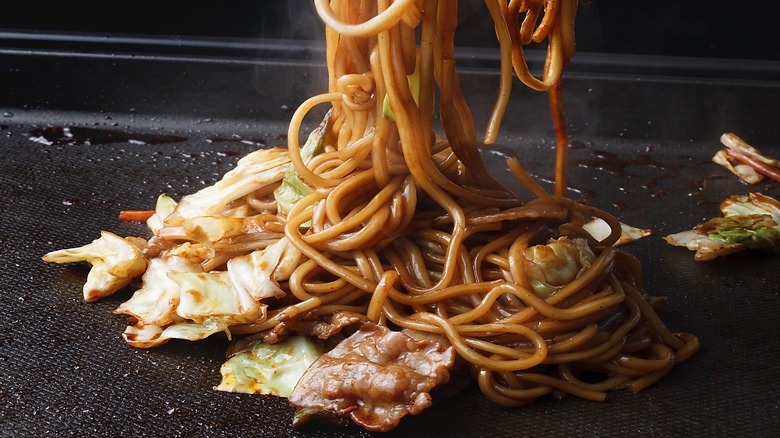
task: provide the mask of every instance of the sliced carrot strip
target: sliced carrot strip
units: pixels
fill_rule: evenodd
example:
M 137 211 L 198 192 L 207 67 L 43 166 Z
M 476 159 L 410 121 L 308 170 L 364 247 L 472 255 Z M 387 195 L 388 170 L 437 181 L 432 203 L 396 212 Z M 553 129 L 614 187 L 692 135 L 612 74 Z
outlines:
M 140 222 L 146 222 L 150 217 L 154 215 L 155 211 L 151 210 L 125 210 L 119 212 L 118 218 L 123 221 Z
M 725 149 L 727 155 L 741 162 L 754 168 L 757 172 L 761 173 L 777 182 L 780 182 L 780 170 L 777 169 L 757 160 L 750 156 L 739 151 L 736 151 L 732 149 Z

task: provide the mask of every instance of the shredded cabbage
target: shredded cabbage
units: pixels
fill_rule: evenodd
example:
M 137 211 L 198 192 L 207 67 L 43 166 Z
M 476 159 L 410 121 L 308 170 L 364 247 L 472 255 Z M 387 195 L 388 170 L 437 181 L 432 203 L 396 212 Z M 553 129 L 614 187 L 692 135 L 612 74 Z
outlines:
M 524 251 L 526 271 L 530 284 L 536 294 L 546 298 L 552 295 L 559 289 L 572 281 L 585 269 L 589 267 L 596 257 L 588 245 L 586 239 L 561 237 L 544 245 L 536 245 L 528 248 Z
M 314 361 L 324 353 L 323 342 L 308 336 L 295 335 L 275 344 L 267 344 L 260 341 L 251 342 L 244 340 L 235 341 L 230 350 L 238 350 L 221 366 L 222 381 L 215 389 L 228 392 L 263 394 L 284 397 L 288 397 L 302 375 Z
M 281 212 L 287 213 L 297 201 L 311 193 L 314 190 L 302 180 L 292 164 L 287 167 L 281 184 L 274 192 L 274 196 Z M 301 148 L 300 153 L 304 163 L 308 163 L 311 159 L 322 151 L 323 137 L 327 129 L 331 111 L 328 112 L 322 122 L 309 135 L 306 142 Z
M 107 231 L 101 231 L 101 237 L 84 246 L 50 252 L 43 256 L 43 261 L 58 263 L 86 262 L 90 264 L 91 268 L 83 288 L 84 299 L 88 302 L 93 302 L 110 295 L 128 285 L 132 279 L 144 273 L 147 263 L 139 248 L 129 241 Z
M 733 195 L 721 203 L 722 217 L 712 219 L 689 230 L 665 236 L 665 240 L 672 245 L 685 247 L 696 252 L 694 259 L 698 261 L 706 261 L 747 249 L 757 250 L 780 254 L 780 202 L 760 193 L 750 193 L 746 195 Z

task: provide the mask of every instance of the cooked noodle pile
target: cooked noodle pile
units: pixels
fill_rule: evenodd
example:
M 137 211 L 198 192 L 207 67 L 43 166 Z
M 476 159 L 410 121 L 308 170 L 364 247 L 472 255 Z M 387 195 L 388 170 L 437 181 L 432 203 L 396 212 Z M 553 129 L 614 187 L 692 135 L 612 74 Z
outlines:
M 480 159 L 474 123 L 459 86 L 454 59 L 454 36 L 457 20 L 457 1 L 411 0 L 316 0 L 317 9 L 326 26 L 329 91 L 306 101 L 293 116 L 288 135 L 291 161 L 304 181 L 316 190 L 295 204 L 285 219 L 284 233 L 307 258 L 290 278 L 289 291 L 300 300 L 299 308 L 325 314 L 341 308 L 358 309 L 374 321 L 446 335 L 461 356 L 473 366 L 485 396 L 502 405 L 523 405 L 547 393 L 568 393 L 601 401 L 606 390 L 624 387 L 636 391 L 648 386 L 697 350 L 699 341 L 690 334 L 669 332 L 652 308 L 662 301 L 648 297 L 641 290 L 641 268 L 634 258 L 611 247 L 620 234 L 620 224 L 606 213 L 561 197 L 565 189 L 565 148 L 567 141 L 559 95 L 563 67 L 574 53 L 573 30 L 577 1 L 485 1 L 495 23 L 502 59 L 499 96 L 484 141 L 493 142 L 510 93 L 513 71 L 528 87 L 549 93 L 559 146 L 555 197 L 546 193 L 513 162 L 509 166 L 539 199 L 525 204 L 493 180 Z M 584 238 L 594 257 L 583 265 L 581 271 L 545 298 L 533 290 L 527 271 L 529 250 L 548 258 L 551 246 L 531 246 L 565 236 L 572 243 Z M 324 151 L 305 164 L 299 150 L 299 129 L 305 115 L 319 104 L 331 105 Z M 533 77 L 524 59 L 522 45 L 549 40 L 547 61 L 541 78 Z M 599 216 L 612 225 L 613 235 L 599 243 L 581 228 L 586 217 Z M 269 329 L 288 309 L 279 309 L 257 329 Z M 442 134 L 435 132 L 434 110 L 440 114 Z M 583 381 L 581 375 L 601 375 L 599 382 Z M 392 111 L 392 119 L 382 113 L 386 98 Z
M 696 336 L 669 331 L 653 309 L 664 301 L 644 294 L 639 261 L 613 246 L 621 234 L 620 223 L 607 213 L 565 197 L 566 132 L 560 97 L 561 74 L 574 52 L 573 31 L 577 0 L 486 0 L 499 41 L 502 62 L 497 101 L 482 141 L 495 141 L 515 76 L 532 89 L 549 93 L 558 146 L 555 193 L 548 193 L 524 172 L 517 161 L 508 161 L 509 168 L 534 195 L 533 200 L 521 200 L 492 177 L 480 159 L 476 129 L 456 73 L 454 39 L 458 2 L 454 0 L 314 0 L 326 28 L 328 91 L 306 100 L 292 116 L 288 134 L 289 159 L 297 179 L 309 189 L 284 212 L 273 193 L 281 189 L 281 175 L 229 204 L 230 215 L 242 208 L 252 222 L 251 233 L 227 237 L 209 248 L 201 263 L 204 272 L 224 270 L 227 262 L 285 238 L 303 255 L 292 271 L 278 284 L 283 293 L 268 301 L 270 307 L 229 327 L 231 334 L 263 334 L 299 318 L 326 317 L 338 311 L 359 312 L 375 323 L 445 335 L 472 370 L 484 395 L 503 406 L 524 405 L 546 394 L 602 400 L 609 389 L 641 390 L 664 376 L 672 366 L 689 358 L 699 348 Z M 317 132 L 318 152 L 304 151 L 300 135 L 305 120 L 317 108 L 328 112 Z M 532 75 L 523 57 L 524 44 L 548 43 L 547 60 L 539 78 Z M 608 237 L 598 242 L 582 226 L 591 217 L 603 218 L 613 230 Z M 158 242 L 178 237 L 168 229 L 150 241 L 150 247 L 170 248 Z M 141 324 L 125 333 L 130 342 L 145 331 Z

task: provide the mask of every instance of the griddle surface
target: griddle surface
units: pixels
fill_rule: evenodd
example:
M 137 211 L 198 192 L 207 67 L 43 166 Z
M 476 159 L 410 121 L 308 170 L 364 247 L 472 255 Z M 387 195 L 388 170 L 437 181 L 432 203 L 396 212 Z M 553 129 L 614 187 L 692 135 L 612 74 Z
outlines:
M 132 349 L 120 338 L 127 320 L 111 312 L 133 292 L 130 288 L 95 304 L 84 303 L 80 292 L 87 273 L 86 266 L 45 264 L 40 258 L 45 252 L 89 243 L 104 229 L 123 235 L 148 235 L 145 226 L 116 220 L 119 210 L 152 208 L 160 192 L 177 198 L 214 182 L 242 156 L 258 147 L 283 146 L 290 109 L 324 86 L 321 63 L 273 57 L 232 59 L 228 57 L 115 56 L 26 50 L 0 52 L 0 83 L 6 97 L 0 103 L 0 182 L 5 200 L 0 205 L 0 248 L 3 263 L 0 298 L 0 436 L 371 436 L 358 429 L 291 431 L 292 410 L 284 399 L 214 391 L 228 342 L 219 336 L 200 342 L 173 342 L 152 350 Z M 724 131 L 733 131 L 770 155 L 780 156 L 778 81 L 762 80 L 676 75 L 606 66 L 602 72 L 591 62 L 586 70 L 569 72 L 564 88 L 572 139 L 571 195 L 605 209 L 632 225 L 653 229 L 654 234 L 626 248 L 643 262 L 647 291 L 670 298 L 659 313 L 672 329 L 698 334 L 703 350 L 656 385 L 640 393 L 614 392 L 602 404 L 570 397 L 560 401 L 545 398 L 525 408 L 507 409 L 488 403 L 473 386 L 418 415 L 406 418 L 389 436 L 768 436 L 780 429 L 780 322 L 778 258 L 747 252 L 707 263 L 695 262 L 691 251 L 670 246 L 661 238 L 720 214 L 717 204 L 731 194 L 758 191 L 780 198 L 779 184 L 765 183 L 751 188 L 709 161 Z M 485 148 L 487 162 L 503 179 L 502 159 L 516 153 L 528 170 L 544 181 L 551 175 L 552 134 L 543 97 L 518 88 L 503 128 L 499 147 Z M 493 71 L 471 66 L 462 77 L 479 127 L 491 107 L 498 81 Z

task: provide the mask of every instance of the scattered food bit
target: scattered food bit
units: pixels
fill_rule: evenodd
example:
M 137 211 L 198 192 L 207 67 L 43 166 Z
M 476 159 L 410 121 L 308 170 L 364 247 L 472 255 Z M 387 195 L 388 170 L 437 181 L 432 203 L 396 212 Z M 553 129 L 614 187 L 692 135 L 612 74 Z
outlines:
M 720 139 L 722 143 L 726 148 L 719 151 L 713 156 L 712 161 L 724 167 L 739 177 L 740 179 L 749 184 L 757 184 L 767 177 L 777 182 L 780 182 L 780 161 L 765 155 L 753 147 L 736 135 L 732 133 L 724 133 Z
M 438 385 L 448 382 L 450 378 L 449 369 L 453 366 L 456 356 L 454 348 L 444 336 L 410 330 L 396 331 L 366 321 L 359 330 L 339 343 L 336 347 L 318 358 L 302 375 L 289 397 L 290 403 L 299 410 L 295 418 L 294 427 L 298 427 L 320 416 L 348 417 L 369 431 L 385 432 L 394 429 L 406 414 L 416 415 L 432 405 L 431 390 Z
M 85 262 L 91 264 L 91 269 L 83 288 L 84 299 L 88 302 L 94 302 L 115 292 L 128 285 L 132 279 L 144 273 L 147 267 L 147 263 L 140 249 L 129 240 L 107 231 L 101 231 L 101 237 L 84 246 L 50 252 L 43 256 L 43 260 L 47 262 L 62 263 Z
M 625 224 L 621 222 L 621 236 L 614 244 L 614 246 L 624 245 L 651 235 L 652 233 L 651 229 L 642 229 Z M 583 228 L 587 231 L 597 240 L 601 241 L 607 238 L 611 232 L 610 226 L 602 218 L 595 218 L 583 225 Z
M 215 389 L 228 392 L 272 395 L 282 397 L 289 397 L 294 387 L 308 367 L 324 353 L 324 344 L 318 340 L 308 336 L 294 335 L 275 344 L 268 344 L 260 340 L 252 341 L 245 338 L 234 341 L 228 359 L 221 367 L 222 381 Z
M 123 221 L 138 222 L 146 222 L 149 218 L 153 216 L 155 212 L 154 210 L 124 210 L 119 212 L 118 218 Z
M 694 259 L 698 261 L 707 261 L 723 256 L 748 249 L 760 250 L 780 255 L 780 202 L 760 193 L 750 193 L 746 195 L 733 195 L 721 203 L 720 208 L 724 216 L 712 219 L 689 230 L 667 236 L 665 240 L 674 246 L 683 246 L 696 252 Z

